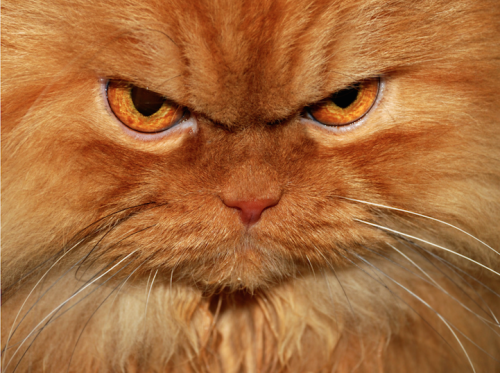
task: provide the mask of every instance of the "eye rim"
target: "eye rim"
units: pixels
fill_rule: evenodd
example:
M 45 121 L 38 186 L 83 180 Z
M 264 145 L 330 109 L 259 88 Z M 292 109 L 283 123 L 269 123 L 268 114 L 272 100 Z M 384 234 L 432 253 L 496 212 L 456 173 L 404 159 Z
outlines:
M 191 111 L 187 107 L 179 105 L 174 101 L 165 96 L 164 96 L 152 91 L 151 92 L 155 93 L 164 98 L 166 102 L 176 106 L 182 110 L 181 115 L 178 116 L 175 121 L 165 126 L 153 131 L 142 131 L 124 122 L 116 112 L 113 105 L 110 101 L 109 92 L 110 84 L 116 83 L 118 84 L 122 84 L 130 88 L 131 93 L 133 88 L 147 89 L 122 79 L 114 79 L 102 79 L 104 91 L 104 95 L 106 99 L 106 103 L 108 108 L 111 113 L 120 124 L 124 126 L 124 128 L 137 134 L 138 135 L 148 137 L 155 137 L 176 127 L 180 124 L 190 119 L 191 115 Z M 141 113 L 137 108 L 130 97 L 130 100 L 135 111 L 138 117 L 148 118 L 153 117 L 159 112 L 161 111 L 165 104 L 164 104 L 154 113 L 148 116 Z
M 367 115 L 377 106 L 381 98 L 382 93 L 384 89 L 384 81 L 382 77 L 378 76 L 376 77 L 368 78 L 357 81 L 342 89 L 334 92 L 325 98 L 305 107 L 303 116 L 317 124 L 318 124 L 327 129 L 334 131 L 344 131 L 348 130 L 352 127 L 355 127 L 366 119 Z M 349 122 L 338 124 L 333 124 L 325 123 L 319 120 L 312 114 L 311 109 L 315 106 L 330 99 L 335 94 L 344 90 L 346 90 L 355 85 L 364 83 L 365 82 L 376 82 L 376 91 L 368 108 L 359 116 Z

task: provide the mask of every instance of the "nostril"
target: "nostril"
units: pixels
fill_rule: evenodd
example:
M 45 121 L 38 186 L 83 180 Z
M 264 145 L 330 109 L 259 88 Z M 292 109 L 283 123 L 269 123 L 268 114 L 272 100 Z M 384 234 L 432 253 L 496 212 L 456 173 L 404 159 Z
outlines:
M 253 200 L 237 199 L 232 200 L 230 199 L 224 199 L 223 201 L 226 206 L 238 209 L 240 210 L 240 216 L 243 223 L 249 226 L 257 222 L 260 218 L 263 211 L 267 208 L 277 205 L 280 199 L 274 198 L 262 198 Z

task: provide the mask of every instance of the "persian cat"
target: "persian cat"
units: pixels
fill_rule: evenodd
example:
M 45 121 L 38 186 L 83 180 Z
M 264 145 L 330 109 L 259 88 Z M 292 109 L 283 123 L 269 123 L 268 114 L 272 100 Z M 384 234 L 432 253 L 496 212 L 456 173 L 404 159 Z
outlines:
M 3 372 L 287 372 L 500 372 L 500 2 L 493 0 L 189 0 L 22 0 L 2 1 L 2 362 Z

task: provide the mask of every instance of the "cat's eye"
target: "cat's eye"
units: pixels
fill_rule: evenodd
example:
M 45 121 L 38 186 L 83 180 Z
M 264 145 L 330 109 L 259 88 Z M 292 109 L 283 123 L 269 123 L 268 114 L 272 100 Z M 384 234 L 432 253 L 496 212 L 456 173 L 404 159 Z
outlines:
M 116 80 L 110 80 L 107 86 L 107 97 L 110 108 L 116 117 L 127 127 L 135 131 L 143 133 L 155 133 L 164 131 L 172 127 L 185 118 L 188 113 L 187 109 L 178 105 L 159 94 L 144 88 L 139 87 L 126 82 Z
M 358 82 L 344 89 L 338 91 L 334 93 L 327 98 L 307 108 L 307 112 L 315 121 L 328 126 L 345 126 L 353 123 L 359 120 L 367 114 L 373 106 L 377 98 L 379 90 L 380 79 L 369 79 Z

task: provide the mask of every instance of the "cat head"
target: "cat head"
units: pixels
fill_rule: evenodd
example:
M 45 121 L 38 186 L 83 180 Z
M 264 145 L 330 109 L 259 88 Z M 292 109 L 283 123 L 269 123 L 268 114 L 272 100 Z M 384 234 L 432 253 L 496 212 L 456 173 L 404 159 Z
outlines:
M 499 88 L 497 13 L 474 1 L 425 1 L 409 7 L 403 2 L 368 1 L 348 2 L 300 1 L 220 2 L 160 2 L 87 4 L 79 1 L 63 1 L 35 7 L 7 4 L 3 17 L 6 26 L 3 69 L 3 204 L 5 281 L 9 284 L 50 256 L 69 249 L 88 265 L 115 263 L 126 258 L 141 264 L 138 274 L 157 269 L 170 277 L 210 289 L 223 287 L 255 289 L 322 268 L 352 266 L 362 256 L 385 252 L 395 236 L 390 230 L 405 225 L 409 214 L 380 206 L 399 208 L 454 222 L 489 239 L 498 239 L 498 230 L 481 224 L 499 214 L 488 207 L 489 201 L 498 201 L 498 143 Z M 141 114 L 131 92 L 151 93 L 174 120 L 152 130 L 135 127 L 132 121 L 155 116 Z M 321 119 L 338 93 L 355 92 L 343 115 L 368 87 L 375 87 L 360 114 L 339 122 Z M 434 227 L 420 237 L 455 242 L 457 250 L 466 250 L 463 240 Z M 469 250 L 470 257 L 488 257 L 487 250 Z M 421 231 L 422 224 L 410 223 L 405 232 Z M 121 104 L 130 106 L 128 120 L 119 110 Z M 20 10 L 30 21 L 18 26 Z

